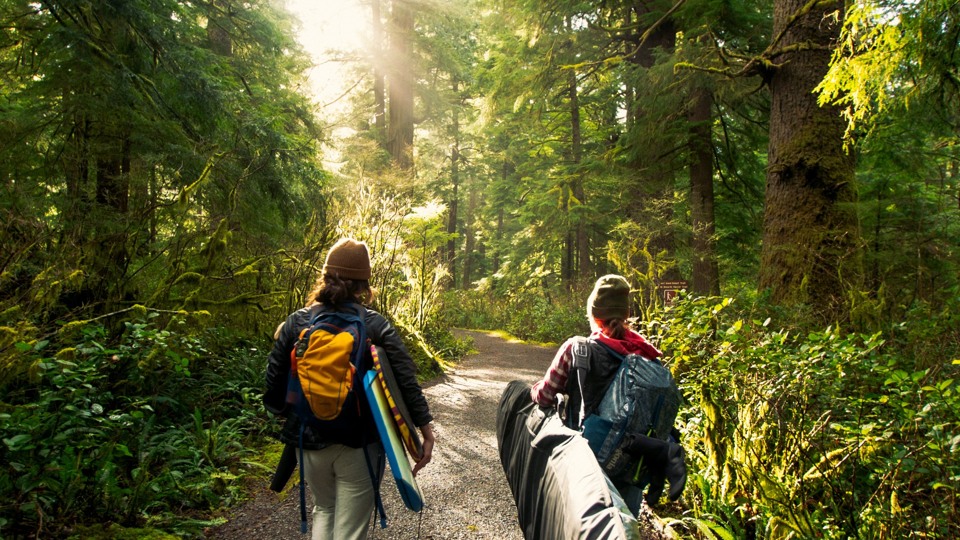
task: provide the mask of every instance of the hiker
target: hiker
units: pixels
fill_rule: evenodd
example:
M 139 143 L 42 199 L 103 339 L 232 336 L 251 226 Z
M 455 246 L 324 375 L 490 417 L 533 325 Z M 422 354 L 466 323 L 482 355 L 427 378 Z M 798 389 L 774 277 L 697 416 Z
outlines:
M 332 247 L 305 307 L 291 314 L 277 331 L 275 343 L 269 355 L 266 377 L 267 388 L 264 398 L 266 409 L 287 418 L 279 439 L 287 445 L 299 445 L 300 419 L 290 412 L 286 402 L 292 349 L 300 333 L 317 312 L 327 310 L 364 314 L 366 334 L 372 344 L 382 347 L 401 387 L 401 395 L 422 435 L 423 456 L 413 468 L 414 474 L 430 462 L 435 441 L 429 408 L 416 377 L 415 365 L 395 328 L 381 314 L 360 305 L 373 299 L 369 282 L 371 271 L 369 252 L 365 243 L 345 237 Z M 360 420 L 343 429 L 330 433 L 321 433 L 305 424 L 303 432 L 303 473 L 314 499 L 312 539 L 331 539 L 342 540 L 366 538 L 370 514 L 375 506 L 375 493 L 371 476 L 382 477 L 384 463 L 382 446 L 371 414 L 360 414 Z M 367 410 L 366 397 L 359 396 L 361 409 Z
M 543 379 L 533 386 L 530 393 L 533 401 L 542 407 L 558 407 L 568 427 L 585 433 L 584 420 L 596 413 L 625 356 L 638 355 L 658 364 L 662 353 L 629 326 L 630 304 L 630 285 L 622 276 L 610 274 L 598 279 L 588 299 L 586 310 L 591 329 L 590 337 L 572 337 L 561 345 Z M 620 446 L 637 463 L 642 457 L 647 473 L 641 480 L 618 477 L 610 478 L 635 516 L 644 498 L 643 489 L 649 485 L 645 498 L 650 506 L 655 505 L 661 496 L 666 478 L 670 480 L 670 500 L 678 499 L 686 479 L 686 470 L 679 441 L 679 432 L 672 428 L 674 411 L 665 428 L 673 435 L 664 440 L 641 433 L 626 433 Z M 667 373 L 674 390 L 679 405 L 679 396 L 671 377 Z M 578 354 L 583 359 L 579 365 L 576 360 Z

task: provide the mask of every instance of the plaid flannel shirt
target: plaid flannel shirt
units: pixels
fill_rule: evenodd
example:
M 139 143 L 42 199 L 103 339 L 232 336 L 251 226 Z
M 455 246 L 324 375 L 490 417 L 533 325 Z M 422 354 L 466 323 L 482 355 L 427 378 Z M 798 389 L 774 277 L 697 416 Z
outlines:
M 531 399 L 540 406 L 551 406 L 555 404 L 557 394 L 565 393 L 569 373 L 572 362 L 572 346 L 574 341 L 571 337 L 558 350 L 543 379 L 535 384 L 531 390 Z

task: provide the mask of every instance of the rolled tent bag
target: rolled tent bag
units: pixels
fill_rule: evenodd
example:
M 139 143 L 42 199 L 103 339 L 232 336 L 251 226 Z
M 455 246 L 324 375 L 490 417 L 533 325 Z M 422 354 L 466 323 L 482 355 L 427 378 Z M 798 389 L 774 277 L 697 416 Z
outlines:
M 577 432 L 566 427 L 552 410 L 542 409 L 530 400 L 530 385 L 514 380 L 508 384 L 501 397 L 497 415 L 497 438 L 501 462 L 517 506 L 519 522 L 525 538 L 529 540 L 540 539 L 640 539 L 637 520 L 630 512 L 617 491 L 603 473 L 585 439 Z

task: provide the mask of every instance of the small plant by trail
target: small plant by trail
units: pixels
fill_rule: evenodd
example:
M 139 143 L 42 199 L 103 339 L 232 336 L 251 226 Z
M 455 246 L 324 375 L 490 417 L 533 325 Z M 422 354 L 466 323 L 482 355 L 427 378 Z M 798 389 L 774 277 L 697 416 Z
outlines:
M 0 412 L 0 462 L 4 471 L 0 478 L 0 536 L 59 536 L 83 523 L 116 523 L 124 526 L 149 525 L 187 536 L 198 533 L 204 522 L 185 517 L 192 513 L 218 508 L 242 496 L 238 476 L 254 465 L 246 461 L 250 455 L 249 438 L 263 431 L 265 415 L 258 413 L 260 379 L 252 376 L 262 362 L 261 354 L 250 347 L 228 355 L 208 351 L 209 336 L 193 333 L 174 321 L 161 329 L 155 317 L 138 322 L 128 322 L 121 337 L 111 346 L 104 326 L 88 325 L 79 330 L 74 346 L 57 351 L 51 342 L 19 343 L 20 360 L 30 365 L 25 374 L 6 386 Z

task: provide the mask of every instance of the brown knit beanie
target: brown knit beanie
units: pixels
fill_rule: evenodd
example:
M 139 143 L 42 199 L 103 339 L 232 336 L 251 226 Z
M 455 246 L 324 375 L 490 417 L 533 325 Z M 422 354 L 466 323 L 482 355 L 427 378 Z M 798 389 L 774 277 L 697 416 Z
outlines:
M 630 286 L 624 277 L 617 275 L 612 274 L 599 277 L 588 299 L 588 316 L 604 321 L 614 318 L 626 319 L 629 314 L 630 298 L 629 300 Z
M 345 238 L 340 240 L 330 249 L 323 267 L 323 273 L 343 279 L 364 280 L 369 280 L 371 273 L 371 267 L 368 249 L 366 244 L 350 238 Z

